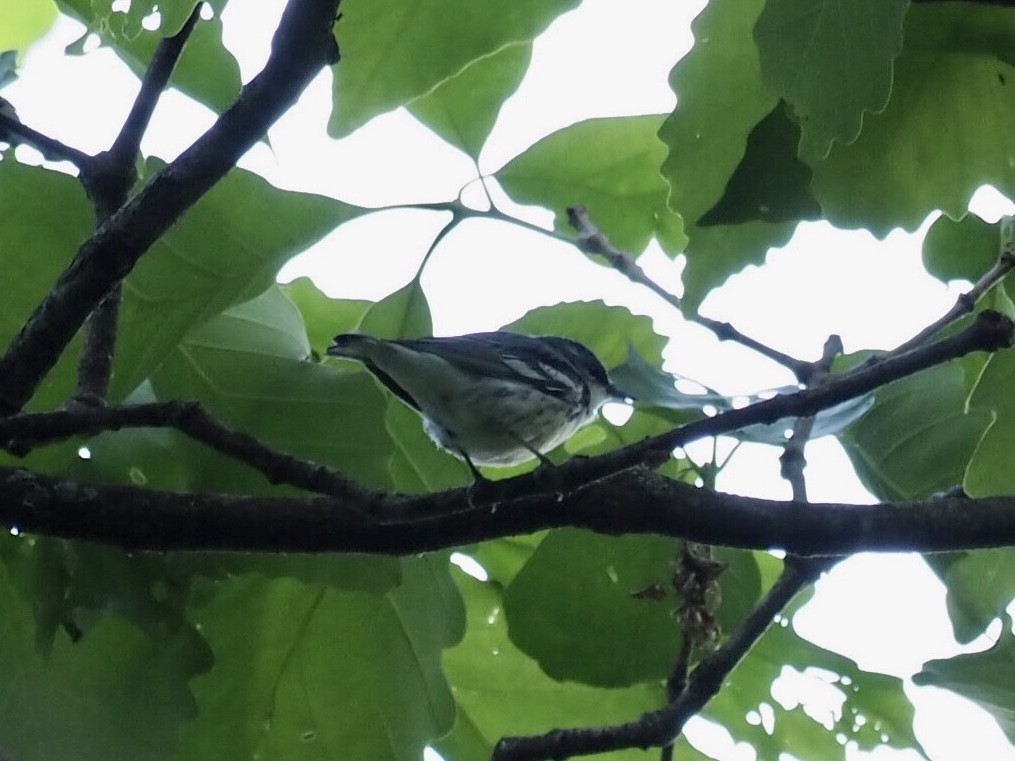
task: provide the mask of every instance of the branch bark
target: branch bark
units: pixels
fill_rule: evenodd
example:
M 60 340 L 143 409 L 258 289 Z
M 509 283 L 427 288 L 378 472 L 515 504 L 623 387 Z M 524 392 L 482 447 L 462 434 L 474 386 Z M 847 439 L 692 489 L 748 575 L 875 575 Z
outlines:
M 873 505 L 781 502 L 724 494 L 675 482 L 643 468 L 620 474 L 559 499 L 555 494 L 492 507 L 470 505 L 465 490 L 413 497 L 372 493 L 357 499 L 178 494 L 131 486 L 86 484 L 64 481 L 14 468 L 0 468 L 0 523 L 18 530 L 72 539 L 86 539 L 134 551 L 223 550 L 270 552 L 348 552 L 407 555 L 565 526 L 583 528 L 609 535 L 650 533 L 746 549 L 781 549 L 795 555 L 844 555 L 862 551 L 939 552 L 1015 545 L 1015 496 L 972 499 L 953 497 Z M 373 518 L 394 508 L 409 519 L 386 521 Z

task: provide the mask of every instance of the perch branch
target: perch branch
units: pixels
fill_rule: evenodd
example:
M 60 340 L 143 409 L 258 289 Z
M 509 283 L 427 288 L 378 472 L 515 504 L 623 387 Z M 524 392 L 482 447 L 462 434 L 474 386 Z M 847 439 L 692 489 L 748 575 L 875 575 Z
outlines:
M 919 501 L 864 505 L 782 502 L 729 495 L 676 482 L 643 468 L 610 477 L 568 496 L 548 495 L 497 506 L 470 506 L 464 490 L 415 496 L 369 493 L 344 497 L 263 497 L 163 492 L 145 487 L 75 483 L 14 468 L 0 468 L 0 524 L 32 533 L 98 542 L 132 551 L 215 550 L 270 552 L 351 552 L 408 555 L 567 526 L 587 529 L 607 535 L 654 534 L 709 544 L 751 549 L 779 548 L 799 556 L 845 555 L 861 551 L 943 552 L 1015 545 L 1015 497 L 970 498 L 951 496 Z M 395 522 L 374 519 L 392 509 L 411 517 Z

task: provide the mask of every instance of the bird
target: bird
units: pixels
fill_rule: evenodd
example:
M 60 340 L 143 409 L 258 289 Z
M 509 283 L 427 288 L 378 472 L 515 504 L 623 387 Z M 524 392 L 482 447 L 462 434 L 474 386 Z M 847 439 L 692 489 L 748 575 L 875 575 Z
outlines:
M 477 466 L 512 466 L 538 458 L 541 464 L 552 464 L 545 455 L 595 419 L 601 407 L 610 400 L 629 400 L 631 396 L 613 384 L 601 362 L 592 351 L 577 341 L 557 336 L 533 336 L 505 331 L 496 331 L 455 336 L 408 339 L 384 339 L 356 333 L 338 334 L 326 352 L 330 356 L 358 361 L 393 394 L 422 417 L 426 433 L 441 448 L 465 462 L 477 483 L 486 480 Z

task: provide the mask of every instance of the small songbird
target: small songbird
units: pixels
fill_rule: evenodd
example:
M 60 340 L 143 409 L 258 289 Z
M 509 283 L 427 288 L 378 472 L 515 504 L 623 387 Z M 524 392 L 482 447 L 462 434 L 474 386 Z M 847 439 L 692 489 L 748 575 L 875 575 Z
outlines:
M 599 410 L 608 400 L 624 400 L 630 396 L 612 384 L 602 364 L 588 348 L 573 340 L 552 336 L 537 337 L 501 331 L 457 336 L 391 341 L 358 334 L 338 334 L 326 354 L 360 361 L 388 389 L 423 417 L 425 431 L 437 445 L 465 461 L 476 479 L 483 480 L 477 465 L 512 466 L 535 458 L 548 463 L 544 455 L 595 419 Z

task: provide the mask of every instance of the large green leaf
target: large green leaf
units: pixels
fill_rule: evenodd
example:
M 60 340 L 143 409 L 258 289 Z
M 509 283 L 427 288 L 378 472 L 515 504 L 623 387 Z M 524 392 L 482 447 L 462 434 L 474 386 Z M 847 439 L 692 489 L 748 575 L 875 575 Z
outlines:
M 234 169 L 174 225 L 149 251 L 126 280 L 113 389 L 113 397 L 125 395 L 156 368 L 188 332 L 231 305 L 253 298 L 271 285 L 281 265 L 338 226 L 364 210 L 319 195 L 279 190 L 249 171 Z
M 661 115 L 591 119 L 569 126 L 544 138 L 501 168 L 495 176 L 515 202 L 546 206 L 554 211 L 556 228 L 570 231 L 565 212 L 568 207 L 585 206 L 593 223 L 604 232 L 615 246 L 634 255 L 640 255 L 654 236 L 667 253 L 674 255 L 682 251 L 686 242 L 680 218 L 667 207 L 668 187 L 658 172 L 666 149 L 656 136 L 662 121 Z
M 504 597 L 504 609 L 513 643 L 536 660 L 550 677 L 603 687 L 613 687 L 665 680 L 672 669 L 682 636 L 675 612 L 682 602 L 672 580 L 681 547 L 678 541 L 649 536 L 606 537 L 582 531 L 557 530 L 541 541 L 508 585 Z M 720 578 L 716 615 L 720 628 L 728 635 L 755 605 L 762 589 L 759 569 L 753 553 L 718 550 L 714 558 L 727 567 Z
M 532 40 L 557 16 L 577 5 L 576 0 L 517 0 L 513 2 L 477 3 L 463 0 L 348 0 L 342 4 L 342 18 L 336 29 L 342 56 L 341 65 L 335 68 L 334 89 L 335 104 L 328 130 L 335 137 L 345 136 L 379 114 L 408 103 L 415 98 L 429 92 L 473 62 L 495 53 L 510 44 Z
M 773 111 L 756 125 L 749 135 L 745 155 L 731 176 L 722 198 L 697 221 L 699 226 L 728 225 L 758 220 L 778 222 L 820 218 L 821 210 L 811 193 L 809 185 L 812 173 L 809 167 L 796 157 L 801 130 L 789 117 L 784 104 L 780 103 Z
M 429 305 L 419 279 L 415 278 L 404 286 L 371 306 L 365 313 L 359 327 L 359 331 L 365 334 L 388 339 L 413 338 L 432 335 L 432 325 Z
M 996 416 L 996 420 L 979 442 L 966 471 L 964 485 L 966 492 L 972 496 L 1011 494 L 1015 489 L 1015 473 L 1010 466 L 1011 454 L 1015 449 L 1015 397 L 1011 392 L 1013 379 L 1015 375 L 1015 352 L 1007 351 L 992 355 L 977 380 L 970 402 L 972 407 L 993 411 Z
M 888 101 L 892 86 L 892 64 L 902 47 L 902 20 L 908 6 L 908 0 L 855 0 L 846 4 L 831 0 L 769 0 L 754 29 L 764 82 L 770 90 L 789 102 L 802 125 L 801 155 L 816 158 L 825 157 L 833 141 L 850 143 L 859 135 L 865 112 L 880 112 Z
M 384 417 L 385 401 L 373 382 L 363 373 L 307 360 L 309 349 L 300 314 L 276 286 L 253 301 L 234 307 L 188 335 L 152 379 L 158 399 L 199 399 L 221 420 L 289 453 L 338 468 L 349 475 L 373 486 L 388 485 L 387 464 L 392 445 L 379 422 Z M 225 488 L 243 491 L 264 489 L 264 479 L 244 467 L 197 446 L 188 448 L 195 474 L 191 489 Z
M 763 85 L 757 50 L 753 42 L 752 31 L 766 4 L 761 0 L 747 0 L 736 5 L 720 3 L 709 3 L 691 26 L 696 42 L 691 52 L 677 63 L 670 75 L 670 83 L 678 98 L 677 108 L 666 120 L 659 133 L 669 152 L 661 171 L 672 187 L 668 205 L 690 223 L 698 219 L 719 200 L 730 176 L 743 157 L 750 132 L 776 106 L 777 98 Z
M 0 301 L 0 343 L 5 347 L 13 339 L 90 233 L 93 222 L 90 207 L 78 182 L 66 174 L 18 164 L 15 160 L 0 160 L 0 265 L 4 273 L 4 296 Z M 32 401 L 32 408 L 51 408 L 62 402 L 73 390 L 75 379 L 76 341 L 55 369 L 47 375 Z
M 925 236 L 922 249 L 924 265 L 931 274 L 944 281 L 959 279 L 975 281 L 991 267 L 1000 253 L 1000 224 L 987 222 L 970 212 L 958 222 L 943 215 L 932 225 Z
M 931 685 L 951 690 L 974 702 L 991 715 L 1011 742 L 1015 743 L 1015 698 L 1011 686 L 1011 675 L 1015 665 L 1015 638 L 1011 631 L 1011 620 L 1006 616 L 1001 634 L 998 640 L 990 649 L 983 652 L 957 655 L 951 658 L 934 660 L 925 663 L 922 671 L 914 676 L 914 682 L 920 685 Z
M 798 758 L 845 759 L 847 742 L 855 742 L 862 751 L 884 746 L 924 752 L 912 731 L 913 709 L 906 696 L 900 679 L 862 670 L 851 660 L 798 637 L 786 618 L 781 618 L 766 633 L 733 672 L 720 691 L 707 705 L 702 715 L 720 723 L 739 741 L 750 743 L 757 751 L 759 758 L 777 758 L 783 752 Z M 771 685 L 786 667 L 811 676 L 819 683 L 842 694 L 843 702 L 840 710 L 828 717 L 830 728 L 807 714 L 801 705 L 786 706 L 771 697 Z M 763 705 L 771 712 L 775 731 L 768 731 L 761 722 L 748 721 L 749 713 L 760 712 Z
M 348 299 L 331 299 L 318 289 L 310 278 L 300 277 L 282 286 L 284 293 L 292 300 L 299 310 L 305 323 L 307 336 L 312 351 L 321 357 L 330 344 L 333 337 L 339 333 L 353 331 L 358 327 L 364 315 L 371 305 L 368 301 Z
M 254 575 L 235 577 L 211 586 L 207 601 L 197 607 L 193 615 L 216 655 L 214 668 L 193 682 L 200 711 L 198 719 L 187 728 L 179 759 L 260 758 L 264 761 L 333 758 L 418 761 L 424 746 L 448 731 L 454 720 L 454 702 L 441 670 L 441 651 L 462 637 L 463 607 L 448 574 L 445 555 L 403 560 L 403 584 L 384 595 L 347 592 L 287 579 L 268 580 Z
M 967 394 L 963 370 L 960 366 L 954 364 L 930 369 L 877 390 L 875 405 L 839 437 L 857 472 L 867 489 L 880 498 L 888 500 L 922 498 L 962 483 L 966 468 L 980 439 L 992 418 L 985 404 L 975 403 L 972 410 L 966 408 Z
M 550 679 L 535 663 L 516 648 L 508 637 L 502 599 L 496 585 L 479 582 L 462 574 L 455 575 L 467 603 L 468 628 L 465 640 L 445 654 L 444 664 L 458 704 L 458 717 L 453 734 L 435 743 L 435 747 L 450 761 L 482 761 L 490 757 L 493 746 L 503 736 L 541 733 L 560 727 L 600 725 L 633 720 L 643 712 L 660 708 L 666 697 L 660 684 L 645 684 L 615 689 L 604 689 Z M 635 749 L 596 756 L 607 761 L 643 761 L 646 752 Z M 676 750 L 679 758 L 694 761 L 704 758 L 681 737 Z
M 885 111 L 866 115 L 861 135 L 853 145 L 835 145 L 825 160 L 814 162 L 814 191 L 829 220 L 842 227 L 866 227 L 879 236 L 896 227 L 915 229 L 932 210 L 940 209 L 953 218 L 963 217 L 973 191 L 986 182 L 1009 195 L 1015 193 L 1015 104 L 1009 90 L 1015 83 L 1011 51 L 1015 45 L 1015 19 L 1007 9 L 951 3 L 912 4 L 906 18 L 904 50 L 896 62 L 893 93 Z
M 75 643 L 62 631 L 57 631 L 50 651 L 44 656 L 36 646 L 36 624 L 30 609 L 10 584 L 6 570 L 0 566 L 0 607 L 5 611 L 0 629 L 0 667 L 5 675 L 0 691 L 0 729 L 4 752 L 21 761 L 47 761 L 63 758 L 97 761 L 118 758 L 160 761 L 178 745 L 180 729 L 194 717 L 195 705 L 187 681 L 207 665 L 203 652 L 188 638 L 165 636 L 155 639 L 118 616 L 103 616 Z
M 513 643 L 536 660 L 550 677 L 604 687 L 630 686 L 642 682 L 666 680 L 680 648 L 681 633 L 673 612 L 676 605 L 670 580 L 680 544 L 675 540 L 650 536 L 607 537 L 579 530 L 557 530 L 546 537 L 508 587 L 504 597 L 504 609 Z M 671 591 L 662 599 L 642 598 L 638 593 L 650 587 Z
M 679 61 L 670 74 L 670 83 L 679 100 L 676 109 L 664 122 L 658 134 L 669 150 L 661 170 L 670 187 L 668 206 L 685 220 L 684 229 L 688 237 L 683 303 L 688 310 L 696 309 L 709 291 L 749 263 L 760 263 L 768 248 L 787 241 L 794 225 L 759 222 L 737 225 L 702 228 L 695 223 L 722 198 L 731 177 L 745 155 L 749 136 L 759 122 L 776 107 L 778 99 L 764 86 L 756 47 L 753 40 L 753 28 L 766 3 L 761 0 L 746 0 L 738 4 L 709 3 L 691 26 L 697 43 L 689 54 Z
M 448 142 L 477 160 L 505 100 L 519 85 L 528 67 L 533 46 L 526 42 L 508 45 L 467 65 L 464 69 L 426 94 L 412 101 L 408 107 L 412 114 Z
M 14 49 L 22 52 L 49 30 L 58 15 L 56 5 L 50 0 L 33 0 L 29 2 L 21 2 L 17 0 L 5 0 L 0 6 L 4 22 L 0 29 L 0 51 Z
M 609 306 L 600 301 L 563 303 L 534 309 L 502 329 L 533 335 L 554 335 L 568 337 L 581 343 L 593 351 L 607 368 L 620 364 L 627 358 L 629 347 L 651 363 L 661 364 L 661 352 L 667 340 L 655 332 L 650 318 L 633 314 L 624 307 Z
M 1015 597 L 1015 550 L 1008 548 L 928 555 L 925 560 L 947 586 L 946 602 L 955 637 L 960 642 L 967 643 L 984 633 L 989 624 L 1002 614 Z
M 179 31 L 195 4 L 192 0 L 146 0 L 130 3 L 127 10 L 113 10 L 114 0 L 57 0 L 61 10 L 80 21 L 106 45 L 110 47 L 138 77 L 142 77 L 160 40 Z M 238 63 L 222 44 L 221 12 L 228 0 L 215 0 L 208 5 L 214 10 L 214 17 L 198 22 L 174 71 L 170 82 L 183 92 L 220 113 L 236 100 L 241 84 Z M 149 29 L 141 23 L 145 17 L 161 21 L 157 29 Z M 69 52 L 79 51 L 83 38 Z

